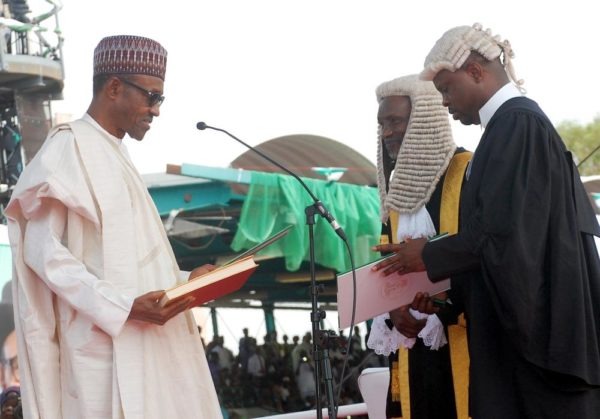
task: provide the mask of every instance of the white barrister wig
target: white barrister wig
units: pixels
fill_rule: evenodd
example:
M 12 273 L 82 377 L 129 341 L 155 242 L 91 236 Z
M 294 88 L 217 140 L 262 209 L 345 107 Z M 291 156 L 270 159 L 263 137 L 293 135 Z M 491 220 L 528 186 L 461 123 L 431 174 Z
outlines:
M 472 26 L 459 26 L 446 31 L 436 43 L 426 58 L 423 70 L 420 75 L 421 80 L 433 80 L 439 71 L 446 70 L 453 72 L 460 69 L 472 52 L 477 52 L 487 60 L 491 61 L 503 55 L 503 64 L 506 72 L 512 82 L 524 93 L 523 80 L 517 79 L 512 63 L 514 53 L 508 40 L 501 41 L 500 35 L 493 36 L 490 28 L 484 31 L 481 24 L 476 23 Z
M 418 75 L 411 75 L 384 82 L 376 88 L 376 96 L 379 103 L 385 98 L 391 96 L 409 96 L 411 103 L 411 114 L 407 128 L 387 191 L 383 168 L 382 135 L 382 126 L 378 130 L 377 180 L 380 197 L 380 215 L 383 222 L 387 221 L 390 209 L 405 214 L 415 213 L 428 202 L 437 184 L 447 168 L 456 148 L 453 138 L 446 108 L 442 104 L 442 97 L 431 82 L 419 80 Z

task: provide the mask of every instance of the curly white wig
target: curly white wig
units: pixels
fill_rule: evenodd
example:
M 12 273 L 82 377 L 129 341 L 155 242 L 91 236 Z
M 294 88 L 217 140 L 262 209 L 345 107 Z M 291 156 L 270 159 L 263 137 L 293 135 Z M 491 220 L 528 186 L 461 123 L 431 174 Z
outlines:
M 502 41 L 499 35 L 493 36 L 490 28 L 484 31 L 481 24 L 476 23 L 472 26 L 459 26 L 446 31 L 436 43 L 426 58 L 423 71 L 419 74 L 422 80 L 433 80 L 439 71 L 446 70 L 453 72 L 462 66 L 473 51 L 478 53 L 490 62 L 503 54 L 502 62 L 506 72 L 512 82 L 518 87 L 521 92 L 525 93 L 523 79 L 517 79 L 512 63 L 514 55 L 510 42 L 506 40 Z
M 376 96 L 379 103 L 385 98 L 391 96 L 409 96 L 411 103 L 411 113 L 407 129 L 397 157 L 396 164 L 386 192 L 383 166 L 382 126 L 378 131 L 378 185 L 381 203 L 380 210 L 382 221 L 387 221 L 390 209 L 402 213 L 414 213 L 428 202 L 437 184 L 447 168 L 456 148 L 452 135 L 447 111 L 442 104 L 442 97 L 431 82 L 419 80 L 418 75 L 410 75 L 382 83 L 376 90 Z

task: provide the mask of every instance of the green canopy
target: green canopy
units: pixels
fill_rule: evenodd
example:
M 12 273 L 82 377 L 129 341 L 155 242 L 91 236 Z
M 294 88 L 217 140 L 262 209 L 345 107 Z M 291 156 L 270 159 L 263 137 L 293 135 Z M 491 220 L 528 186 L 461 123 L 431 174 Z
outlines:
M 263 241 L 273 234 L 289 225 L 295 226 L 287 236 L 260 252 L 261 256 L 284 257 L 287 271 L 297 271 L 303 261 L 309 260 L 309 235 L 306 223 L 305 208 L 312 203 L 312 199 L 296 179 L 287 175 L 259 172 L 252 172 L 251 185 L 243 206 L 237 231 L 231 247 L 236 251 L 249 248 Z M 371 247 L 379 242 L 381 227 L 379 219 L 379 199 L 376 188 L 307 178 L 302 178 L 311 191 L 322 201 L 346 233 L 356 266 L 363 265 L 377 258 L 378 254 L 371 251 Z M 315 262 L 320 265 L 334 269 L 340 272 L 351 270 L 350 259 L 345 245 L 328 223 L 321 216 L 316 216 L 314 233 L 315 237 Z

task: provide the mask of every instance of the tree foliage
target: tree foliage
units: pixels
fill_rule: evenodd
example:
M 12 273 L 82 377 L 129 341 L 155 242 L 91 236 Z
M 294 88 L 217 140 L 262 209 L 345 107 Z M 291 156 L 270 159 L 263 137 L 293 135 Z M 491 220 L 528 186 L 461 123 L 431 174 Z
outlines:
M 567 147 L 574 155 L 579 166 L 579 171 L 582 176 L 596 175 L 600 175 L 600 149 L 595 150 L 600 146 L 600 114 L 590 124 L 584 125 L 571 121 L 566 121 L 561 123 L 556 127 Z M 592 153 L 588 160 L 583 160 Z

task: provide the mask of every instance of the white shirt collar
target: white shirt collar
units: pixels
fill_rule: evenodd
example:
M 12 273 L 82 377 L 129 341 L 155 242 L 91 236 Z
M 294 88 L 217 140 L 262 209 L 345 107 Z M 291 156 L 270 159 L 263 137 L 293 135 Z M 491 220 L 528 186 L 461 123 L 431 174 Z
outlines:
M 86 112 L 83 116 L 82 119 L 91 124 L 96 128 L 101 131 L 105 133 L 111 140 L 115 141 L 118 145 L 122 145 L 122 139 L 119 138 L 111 134 L 105 129 Z
M 512 98 L 522 96 L 522 95 L 515 85 L 509 82 L 497 91 L 486 103 L 479 111 L 480 121 L 482 129 L 486 127 L 492 117 L 502 104 Z

